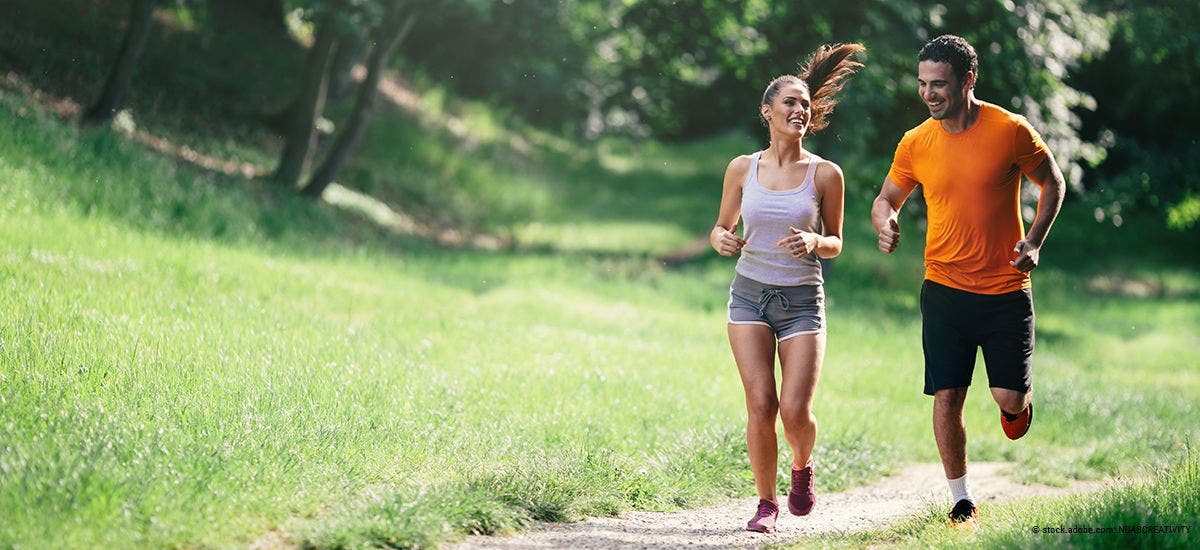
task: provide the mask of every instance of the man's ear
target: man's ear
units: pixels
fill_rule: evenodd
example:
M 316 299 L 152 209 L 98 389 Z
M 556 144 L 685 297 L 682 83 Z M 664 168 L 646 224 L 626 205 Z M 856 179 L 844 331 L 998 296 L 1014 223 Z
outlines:
M 970 90 L 974 88 L 976 83 L 976 75 L 974 71 L 967 71 L 965 78 L 965 85 L 966 89 Z

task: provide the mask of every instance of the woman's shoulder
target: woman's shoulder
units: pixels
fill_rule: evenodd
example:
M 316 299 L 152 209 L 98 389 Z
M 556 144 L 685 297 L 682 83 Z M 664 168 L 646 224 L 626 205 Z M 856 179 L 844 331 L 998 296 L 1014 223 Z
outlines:
M 749 154 L 745 154 L 734 157 L 727 166 L 726 174 L 735 176 L 739 175 L 744 176 L 748 174 L 750 166 L 754 159 L 756 153 Z
M 842 184 L 844 177 L 841 167 L 837 163 L 817 156 L 817 166 L 814 175 L 814 179 L 819 185 L 838 184 Z
M 735 157 L 730 161 L 729 166 L 732 167 L 739 166 L 744 168 L 749 166 L 754 159 L 758 152 L 743 154 Z

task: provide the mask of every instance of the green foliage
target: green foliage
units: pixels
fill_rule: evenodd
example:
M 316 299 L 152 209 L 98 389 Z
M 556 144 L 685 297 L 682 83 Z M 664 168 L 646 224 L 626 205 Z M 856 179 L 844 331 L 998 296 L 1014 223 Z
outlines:
M 608 27 L 601 1 L 585 0 L 495 2 L 483 0 L 434 0 L 421 3 L 426 14 L 401 45 L 397 55 L 406 69 L 426 72 L 459 94 L 489 100 L 498 105 L 513 109 L 528 121 L 553 129 L 578 129 L 589 111 L 587 90 L 594 84 L 585 80 L 583 71 L 592 55 L 599 29 Z
M 1109 147 L 1107 157 L 1096 164 L 1088 179 L 1089 201 L 1106 212 L 1108 219 L 1120 220 L 1116 215 L 1152 214 L 1179 231 L 1195 227 L 1200 217 L 1192 214 L 1194 198 L 1200 191 L 1200 147 L 1193 130 L 1200 121 L 1200 35 L 1200 3 L 1184 0 L 1147 3 L 1116 0 L 1093 0 L 1089 7 L 1110 12 L 1114 28 L 1110 51 L 1104 56 L 1092 59 L 1068 79 L 1073 85 L 1089 92 L 1097 99 L 1094 113 L 1084 113 L 1083 137 L 1100 141 Z
M 880 165 L 880 159 L 889 159 L 900 134 L 927 116 L 915 95 L 915 53 L 926 40 L 942 33 L 961 34 L 975 45 L 982 60 L 978 96 L 1028 116 L 1044 135 L 1072 184 L 1081 191 L 1084 166 L 1103 159 L 1103 141 L 1080 138 L 1080 113 L 1095 108 L 1094 98 L 1064 81 L 1080 62 L 1103 56 L 1111 22 L 1085 8 L 1083 1 L 934 3 L 922 1 L 824 1 L 803 3 L 709 0 L 607 2 L 576 0 L 549 5 L 533 2 L 496 3 L 488 8 L 448 1 L 438 17 L 414 33 L 403 54 L 409 69 L 429 73 L 459 93 L 498 101 L 534 123 L 593 137 L 613 132 L 683 141 L 736 127 L 743 131 L 758 131 L 757 107 L 764 84 L 779 74 L 797 71 L 800 63 L 822 43 L 861 41 L 868 47 L 865 70 L 850 82 L 830 130 L 809 140 L 827 156 L 850 163 Z M 441 38 L 452 29 L 479 29 L 450 42 Z
M 808 145 L 867 181 L 880 178 L 900 134 L 926 117 L 914 93 L 915 52 L 926 39 L 945 32 L 962 34 L 976 46 L 982 59 L 978 96 L 1028 116 L 1049 142 L 1074 190 L 1102 213 L 1105 223 L 1151 213 L 1178 230 L 1195 226 L 1185 199 L 1197 194 L 1197 144 L 1186 129 L 1198 125 L 1196 79 L 1200 6 L 1187 0 L 1147 4 L 1123 0 L 989 1 L 961 3 L 821 0 L 802 4 L 760 1 L 682 0 L 677 2 L 584 0 L 494 2 L 483 0 L 410 2 L 420 21 L 401 48 L 396 65 L 427 88 L 483 99 L 499 114 L 577 137 L 621 133 L 683 141 L 728 130 L 759 134 L 756 104 L 768 79 L 792 70 L 821 43 L 856 40 L 867 44 L 866 69 L 851 80 L 829 130 L 811 137 Z M 210 27 L 203 2 L 174 3 L 169 10 L 175 19 L 153 36 L 130 104 L 163 119 L 139 121 L 156 127 L 186 120 L 189 134 L 224 112 L 255 113 L 279 111 L 290 100 L 303 55 L 293 44 L 263 44 Z M 120 27 L 120 14 L 67 0 L 14 6 L 14 14 L 25 23 L 5 43 L 5 60 L 37 84 L 75 97 L 101 79 L 114 39 L 106 29 Z M 321 12 L 335 13 L 342 32 L 361 33 L 379 18 L 385 0 L 288 0 L 285 7 L 308 21 Z M 61 26 L 51 21 L 62 10 L 80 11 L 100 25 Z M 850 185 L 851 194 L 870 195 L 874 185 Z M 67 29 L 78 31 L 71 41 L 49 36 Z M 177 51 L 205 52 L 179 64 Z M 165 110 L 194 113 L 189 117 L 157 116 Z M 235 140 L 256 131 L 248 123 Z M 51 33 L 29 33 L 49 26 Z
M 831 129 L 832 138 L 816 137 L 817 146 L 828 145 L 837 155 L 853 159 L 889 158 L 899 135 L 927 116 L 915 95 L 915 54 L 926 39 L 945 33 L 961 34 L 976 46 L 982 64 L 977 96 L 1027 115 L 1042 132 L 1071 178 L 1078 180 L 1081 169 L 1074 163 L 1099 156 L 1099 148 L 1076 137 L 1079 122 L 1074 110 L 1091 104 L 1089 97 L 1061 82 L 1078 60 L 1103 52 L 1108 32 L 1103 19 L 1087 12 L 1078 0 L 1044 3 L 1000 1 L 941 4 L 918 2 L 727 3 L 714 0 L 694 0 L 666 5 L 655 2 L 635 3 L 619 15 L 622 25 L 612 31 L 611 39 L 616 45 L 608 80 L 621 83 L 608 98 L 609 104 L 633 111 L 660 137 L 688 138 L 737 124 L 757 124 L 757 104 L 764 84 L 777 74 L 796 71 L 799 64 L 822 43 L 858 41 L 868 46 L 867 69 L 850 83 Z M 698 15 L 680 19 L 681 12 Z
M 1047 140 L 1074 191 L 1105 213 L 1105 220 L 1150 210 L 1175 211 L 1173 226 L 1184 229 L 1193 223 L 1181 201 L 1198 188 L 1195 141 L 1186 130 L 1197 125 L 1195 76 L 1200 7 L 1186 0 L 1150 5 L 1120 1 L 1013 2 L 1001 0 L 961 3 L 867 1 L 790 3 L 709 0 L 602 2 L 578 0 L 549 6 L 530 1 L 481 6 L 448 1 L 440 17 L 415 33 L 406 53 L 406 67 L 436 76 L 457 92 L 502 102 L 533 123 L 591 136 L 617 132 L 684 140 L 738 126 L 756 132 L 758 98 L 764 84 L 779 73 L 794 72 L 807 54 L 823 43 L 857 40 L 868 45 L 867 68 L 850 82 L 830 130 L 811 139 L 812 146 L 845 164 L 884 166 L 900 134 L 926 117 L 914 94 L 915 53 L 926 39 L 947 32 L 962 35 L 975 45 L 982 60 L 978 96 L 1027 116 Z M 456 41 L 440 40 L 450 29 L 480 29 Z M 1149 67 L 1159 76 L 1150 80 L 1141 74 Z M 1179 121 L 1162 128 L 1151 120 Z
M 1189 194 L 1182 201 L 1171 207 L 1168 211 L 1168 226 L 1177 230 L 1183 230 L 1193 226 L 1200 222 L 1200 194 Z

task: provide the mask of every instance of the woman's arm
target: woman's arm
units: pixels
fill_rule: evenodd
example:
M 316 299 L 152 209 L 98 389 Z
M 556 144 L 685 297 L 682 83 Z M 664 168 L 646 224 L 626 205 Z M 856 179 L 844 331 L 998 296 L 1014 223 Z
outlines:
M 742 187 L 749 170 L 751 156 L 743 155 L 733 159 L 728 165 L 724 179 L 722 196 L 716 223 L 710 234 L 710 245 L 720 254 L 724 256 L 731 256 L 740 251 L 747 242 L 735 233 L 737 223 L 741 212 Z
M 821 213 L 823 234 L 816 239 L 815 252 L 821 258 L 829 259 L 839 256 L 842 250 L 842 239 L 844 216 L 844 176 L 840 167 L 835 163 L 826 161 L 819 165 L 815 178 L 821 201 Z

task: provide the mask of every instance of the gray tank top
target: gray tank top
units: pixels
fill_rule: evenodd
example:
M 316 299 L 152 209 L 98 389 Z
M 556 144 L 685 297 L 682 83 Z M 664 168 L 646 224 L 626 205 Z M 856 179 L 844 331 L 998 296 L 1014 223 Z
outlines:
M 778 239 L 790 234 L 789 225 L 805 231 L 821 234 L 820 203 L 814 180 L 815 169 L 822 158 L 812 154 L 805 179 L 798 187 L 776 192 L 765 188 L 758 181 L 758 166 L 762 151 L 752 154 L 751 165 L 743 189 L 741 206 L 745 243 L 734 271 L 743 276 L 765 284 L 780 286 L 819 285 L 823 283 L 821 266 L 814 252 L 797 259 L 775 244 Z

